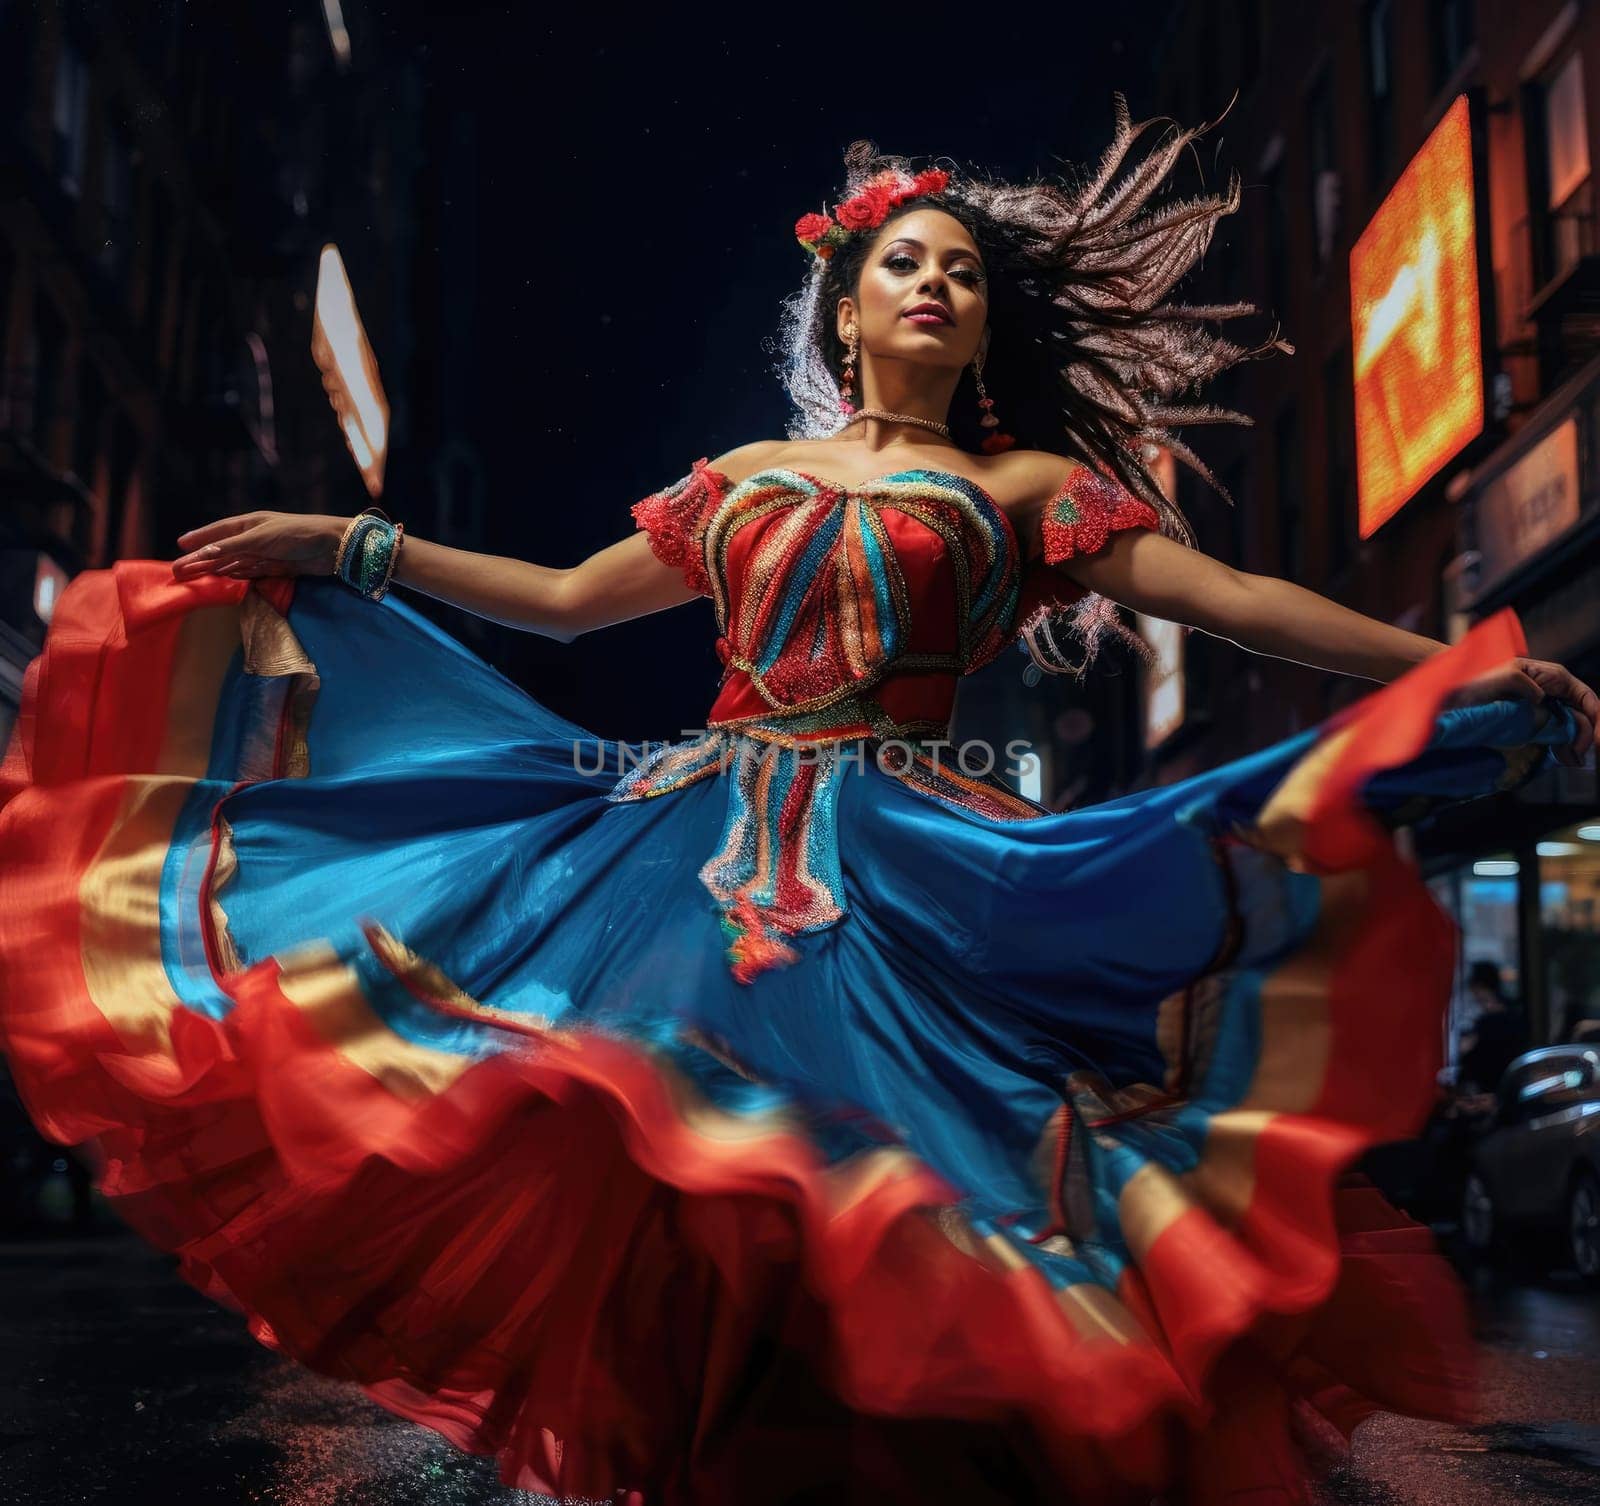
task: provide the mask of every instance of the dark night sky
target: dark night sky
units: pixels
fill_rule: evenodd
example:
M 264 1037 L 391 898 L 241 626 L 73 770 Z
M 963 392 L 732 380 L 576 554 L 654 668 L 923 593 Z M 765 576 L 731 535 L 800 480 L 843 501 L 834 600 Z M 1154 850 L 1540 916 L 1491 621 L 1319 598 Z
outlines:
M 632 531 L 629 504 L 687 471 L 693 459 L 783 432 L 787 406 L 763 341 L 776 332 L 780 301 L 802 283 L 806 259 L 791 235 L 796 217 L 837 199 L 845 145 L 860 135 L 911 157 L 944 156 L 1009 177 L 1097 159 L 1111 130 L 1113 89 L 1126 92 L 1135 118 L 1154 111 L 1148 60 L 1171 4 L 1166 0 L 1128 0 L 1128 4 L 1060 7 L 1027 24 L 998 7 L 857 9 L 848 18 L 786 7 L 790 29 L 660 23 L 641 28 L 596 8 L 594 24 L 553 27 L 524 6 L 453 6 L 427 22 L 430 84 L 440 105 L 472 111 L 479 148 L 475 181 L 442 184 L 438 215 L 475 217 L 478 327 L 446 331 L 445 339 L 473 341 L 472 428 L 488 465 L 489 550 L 564 566 Z M 508 671 L 548 704 L 606 736 L 661 737 L 699 724 L 717 683 L 710 604 L 696 603 L 563 644 L 518 634 Z

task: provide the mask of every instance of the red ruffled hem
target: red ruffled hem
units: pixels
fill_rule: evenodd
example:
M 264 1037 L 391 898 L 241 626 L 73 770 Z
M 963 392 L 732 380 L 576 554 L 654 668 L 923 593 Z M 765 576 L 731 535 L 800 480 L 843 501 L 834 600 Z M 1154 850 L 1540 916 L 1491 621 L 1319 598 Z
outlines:
M 1366 1146 L 1412 1131 L 1427 1111 L 1437 1019 L 1394 1017 L 1383 983 L 1396 958 L 1447 986 L 1451 961 L 1427 892 L 1353 796 L 1366 774 L 1419 753 L 1449 688 L 1522 650 L 1509 612 L 1344 715 L 1300 768 L 1315 776 L 1285 813 L 1299 855 L 1330 872 L 1361 862 L 1365 896 L 1329 964 L 1330 1060 L 1317 1101 L 1276 1117 L 1254 1140 L 1254 1195 L 1229 1230 L 1191 1209 L 1162 1229 L 1106 1306 L 1065 1303 L 1036 1272 L 948 1219 L 958 1194 L 921 1162 L 894 1151 L 829 1170 L 799 1134 L 718 1114 L 641 1046 L 596 1035 L 530 1035 L 529 1048 L 473 1064 L 437 1090 L 398 1091 L 347 1055 L 309 985 L 337 959 L 288 954 L 215 979 L 236 1005 L 221 1023 L 177 1007 L 139 1033 L 113 1026 L 95 1003 L 83 971 L 78 886 L 130 788 L 125 774 L 83 768 L 84 724 L 57 738 L 36 731 L 36 697 L 75 696 L 115 656 L 117 685 L 169 684 L 174 621 L 197 597 L 136 577 L 135 568 L 78 595 L 33 671 L 0 819 L 4 1043 L 31 1114 L 57 1140 L 93 1140 L 107 1194 L 130 1225 L 178 1258 L 189 1282 L 245 1315 L 260 1341 L 439 1431 L 462 1448 L 495 1455 L 508 1484 L 590 1498 L 632 1489 L 657 1502 L 848 1500 L 965 1494 L 980 1500 L 1059 1492 L 1110 1504 L 1182 1487 L 1189 1501 L 1305 1499 L 1299 1420 L 1320 1419 L 1344 1436 L 1375 1407 L 1461 1421 L 1472 1414 L 1471 1353 L 1459 1289 L 1423 1230 L 1340 1173 Z M 119 748 L 157 748 L 165 705 L 120 706 Z M 215 581 L 204 599 L 237 603 L 247 583 Z
M 1463 1331 L 1453 1286 L 1425 1231 L 1351 1188 L 1336 1197 L 1339 1284 L 1311 1322 L 1276 1322 L 1254 1307 L 1282 1293 L 1249 1291 L 1228 1319 L 1255 1339 L 1213 1375 L 1200 1409 L 1158 1351 L 1072 1333 L 1041 1280 L 957 1253 L 927 1213 L 954 1196 L 927 1168 L 882 1169 L 868 1189 L 821 1168 L 803 1140 L 775 1133 L 727 1144 L 692 1127 L 670 1074 L 634 1047 L 596 1037 L 479 1062 L 442 1093 L 408 1104 L 336 1053 L 278 988 L 279 964 L 273 958 L 228 980 L 238 1006 L 225 1024 L 187 1015 L 173 1020 L 178 1081 L 162 1080 L 103 1040 L 97 1052 L 109 1092 L 127 1092 L 143 1123 L 101 1133 L 102 1188 L 131 1227 L 178 1256 L 186 1280 L 244 1315 L 259 1341 L 323 1373 L 361 1383 L 376 1400 L 474 1452 L 498 1455 L 502 1479 L 527 1490 L 592 1497 L 631 1487 L 655 1501 L 802 1499 L 862 1469 L 893 1500 L 948 1486 L 953 1471 L 971 1470 L 976 1492 L 1002 1439 L 1022 1469 L 1021 1432 L 1033 1434 L 1030 1491 L 1070 1485 L 1095 1502 L 1139 1501 L 1188 1473 L 1192 1501 L 1228 1500 L 1222 1482 L 1272 1466 L 1303 1476 L 1287 1427 L 1309 1406 L 1345 1430 L 1380 1404 L 1426 1415 L 1458 1416 L 1464 1357 L 1440 1336 Z M 938 1440 L 928 1418 L 977 1423 Z

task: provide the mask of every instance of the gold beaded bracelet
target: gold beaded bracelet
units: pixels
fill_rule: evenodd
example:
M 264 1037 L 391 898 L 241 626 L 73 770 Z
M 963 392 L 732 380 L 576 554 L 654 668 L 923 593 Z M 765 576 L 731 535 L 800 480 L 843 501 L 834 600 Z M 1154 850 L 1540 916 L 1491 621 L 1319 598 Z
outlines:
M 351 519 L 344 531 L 338 548 L 332 573 L 368 599 L 374 601 L 381 600 L 386 593 L 393 576 L 404 541 L 404 525 L 393 521 L 382 508 L 374 505 L 367 508 Z M 352 540 L 361 520 L 369 516 L 377 516 L 390 526 L 389 546 L 383 578 L 372 591 L 364 591 L 351 582 L 345 572 L 345 566 Z

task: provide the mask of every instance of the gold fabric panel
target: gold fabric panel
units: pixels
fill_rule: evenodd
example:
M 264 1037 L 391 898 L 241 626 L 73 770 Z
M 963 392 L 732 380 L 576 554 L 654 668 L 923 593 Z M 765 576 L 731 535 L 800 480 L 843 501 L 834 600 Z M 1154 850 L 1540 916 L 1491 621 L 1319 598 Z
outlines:
M 399 1098 L 415 1101 L 441 1092 L 472 1064 L 472 1059 L 405 1040 L 389 1028 L 373 1010 L 362 989 L 355 968 L 341 959 L 330 943 L 317 943 L 277 956 L 281 972 L 277 982 L 282 995 L 301 1010 L 316 1032 L 345 1058 L 368 1073 Z
M 130 1052 L 160 1054 L 170 1050 L 170 1014 L 181 1005 L 169 982 L 160 954 L 159 902 L 161 873 L 176 817 L 193 786 L 192 779 L 160 776 L 129 776 L 117 816 L 101 846 L 84 873 L 79 886 L 81 965 L 89 998 Z

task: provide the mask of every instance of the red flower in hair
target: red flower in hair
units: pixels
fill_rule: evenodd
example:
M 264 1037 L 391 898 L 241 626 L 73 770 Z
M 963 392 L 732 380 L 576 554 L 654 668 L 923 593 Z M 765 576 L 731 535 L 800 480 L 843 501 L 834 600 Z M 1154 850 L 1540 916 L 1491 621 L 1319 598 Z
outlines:
M 794 233 L 800 241 L 815 243 L 820 241 L 834 223 L 827 215 L 813 212 L 803 216 L 795 223 Z
M 835 213 L 839 225 L 852 232 L 873 228 L 880 224 L 891 206 L 890 190 L 881 185 L 867 187 L 853 197 L 836 206 Z
M 951 175 L 943 169 L 929 169 L 911 177 L 893 168 L 886 168 L 867 178 L 853 195 L 834 206 L 834 216 L 813 213 L 803 216 L 795 224 L 795 237 L 820 259 L 827 260 L 849 234 L 878 228 L 893 208 L 920 194 L 938 192 L 948 185 Z
M 900 202 L 903 195 L 901 187 L 893 183 L 870 185 L 863 193 L 870 200 L 877 210 L 877 220 L 873 223 L 880 223 L 887 215 L 890 209 Z

